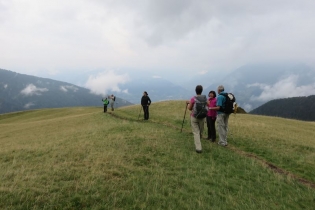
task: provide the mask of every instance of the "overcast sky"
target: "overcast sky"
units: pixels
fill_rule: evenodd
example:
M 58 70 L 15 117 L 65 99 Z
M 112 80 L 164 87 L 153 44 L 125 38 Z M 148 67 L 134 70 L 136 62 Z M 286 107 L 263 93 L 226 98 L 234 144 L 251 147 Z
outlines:
M 156 77 L 179 73 L 185 76 L 214 71 L 229 71 L 249 63 L 272 61 L 296 61 L 315 66 L 315 0 L 309 0 L 211 0 L 96 0 L 0 0 L 0 68 L 33 75 L 55 75 L 68 73 L 73 75 L 91 72 L 86 84 L 101 77 L 112 76 L 122 83 L 128 81 L 130 75 L 143 71 L 149 71 Z

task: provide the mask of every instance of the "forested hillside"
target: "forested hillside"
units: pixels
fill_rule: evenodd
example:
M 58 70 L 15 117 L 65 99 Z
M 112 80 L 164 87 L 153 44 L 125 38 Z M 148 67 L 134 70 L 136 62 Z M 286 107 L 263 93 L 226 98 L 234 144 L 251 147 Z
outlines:
M 315 95 L 310 95 L 312 96 L 304 97 L 295 97 L 282 99 L 278 99 L 270 101 L 263 105 L 251 111 L 250 113 L 253 114 L 282 117 L 301 120 L 310 121 L 315 121 Z
M 27 110 L 31 109 L 52 108 L 84 106 L 102 106 L 102 96 L 93 94 L 87 89 L 72 84 L 49 79 L 32 76 L 21 74 L 6 70 L 0 69 L 0 114 L 10 112 Z M 131 103 L 118 97 L 117 97 L 115 107 L 130 105 Z

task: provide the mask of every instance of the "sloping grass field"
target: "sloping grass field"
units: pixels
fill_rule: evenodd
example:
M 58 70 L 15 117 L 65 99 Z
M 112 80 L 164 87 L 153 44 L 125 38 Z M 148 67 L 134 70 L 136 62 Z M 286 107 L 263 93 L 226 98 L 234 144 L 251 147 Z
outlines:
M 202 139 L 203 154 L 196 154 L 194 144 L 189 122 L 189 112 L 187 111 L 183 132 L 180 132 L 186 104 L 182 101 L 154 102 L 150 107 L 150 121 L 142 121 L 142 112 L 138 121 L 140 105 L 120 108 L 104 115 L 102 107 L 48 109 L 0 115 L 0 209 L 315 209 L 315 123 L 269 117 L 250 115 L 230 115 L 229 146 L 224 148 Z

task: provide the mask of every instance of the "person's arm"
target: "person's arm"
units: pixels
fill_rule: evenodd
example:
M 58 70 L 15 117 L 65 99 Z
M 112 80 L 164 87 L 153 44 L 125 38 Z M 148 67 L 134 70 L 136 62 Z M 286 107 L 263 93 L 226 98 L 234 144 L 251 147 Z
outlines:
M 148 107 L 151 103 L 151 100 L 148 96 Z
M 211 107 L 208 109 L 213 110 L 218 110 L 216 111 L 220 110 L 220 107 L 222 106 L 214 106 L 216 107 Z
M 220 98 L 221 99 L 217 98 L 216 101 L 216 106 L 208 108 L 211 110 L 216 110 L 216 111 L 220 110 L 220 109 L 222 105 L 222 99 Z
M 188 104 L 187 108 L 189 108 L 187 109 L 191 111 L 193 108 L 193 103 L 192 98 L 190 101 L 186 101 L 186 103 Z

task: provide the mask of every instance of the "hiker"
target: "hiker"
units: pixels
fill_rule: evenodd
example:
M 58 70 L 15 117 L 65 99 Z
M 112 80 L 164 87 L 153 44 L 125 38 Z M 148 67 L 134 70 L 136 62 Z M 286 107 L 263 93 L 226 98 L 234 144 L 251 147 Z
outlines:
M 203 88 L 201 85 L 197 85 L 195 89 L 196 95 L 189 100 L 191 101 L 187 101 L 188 105 L 188 109 L 192 111 L 191 114 L 191 124 L 192 130 L 194 137 L 194 141 L 197 154 L 202 152 L 202 148 L 200 139 L 202 138 L 202 132 L 203 134 L 205 120 L 207 113 L 207 99 L 205 95 L 201 95 L 203 90 Z
M 217 124 L 219 136 L 219 140 L 218 144 L 222 146 L 226 146 L 228 145 L 227 138 L 228 126 L 229 114 L 224 113 L 223 110 L 225 107 L 226 98 L 225 97 L 223 94 L 225 94 L 223 85 L 219 85 L 217 90 L 218 94 L 217 100 L 216 107 L 212 107 L 208 108 L 211 110 L 216 110 L 217 112 Z
M 149 106 L 151 103 L 151 99 L 149 97 L 147 92 L 145 90 L 141 99 L 141 104 L 143 108 L 144 116 L 144 120 L 148 120 L 149 118 Z
M 114 111 L 114 105 L 116 97 L 112 94 L 109 98 L 111 99 L 110 103 L 111 107 L 111 110 Z
M 216 97 L 216 92 L 212 90 L 211 90 L 208 95 L 208 107 L 209 107 L 207 115 L 207 120 L 208 136 L 207 140 L 211 140 L 211 142 L 215 142 L 216 140 L 216 133 L 215 124 L 217 116 L 217 111 L 212 109 L 213 110 L 209 109 L 212 107 L 216 107 L 217 100 Z
M 107 112 L 107 107 L 109 103 L 108 99 L 106 98 L 104 99 L 102 99 L 104 106 L 104 113 Z

